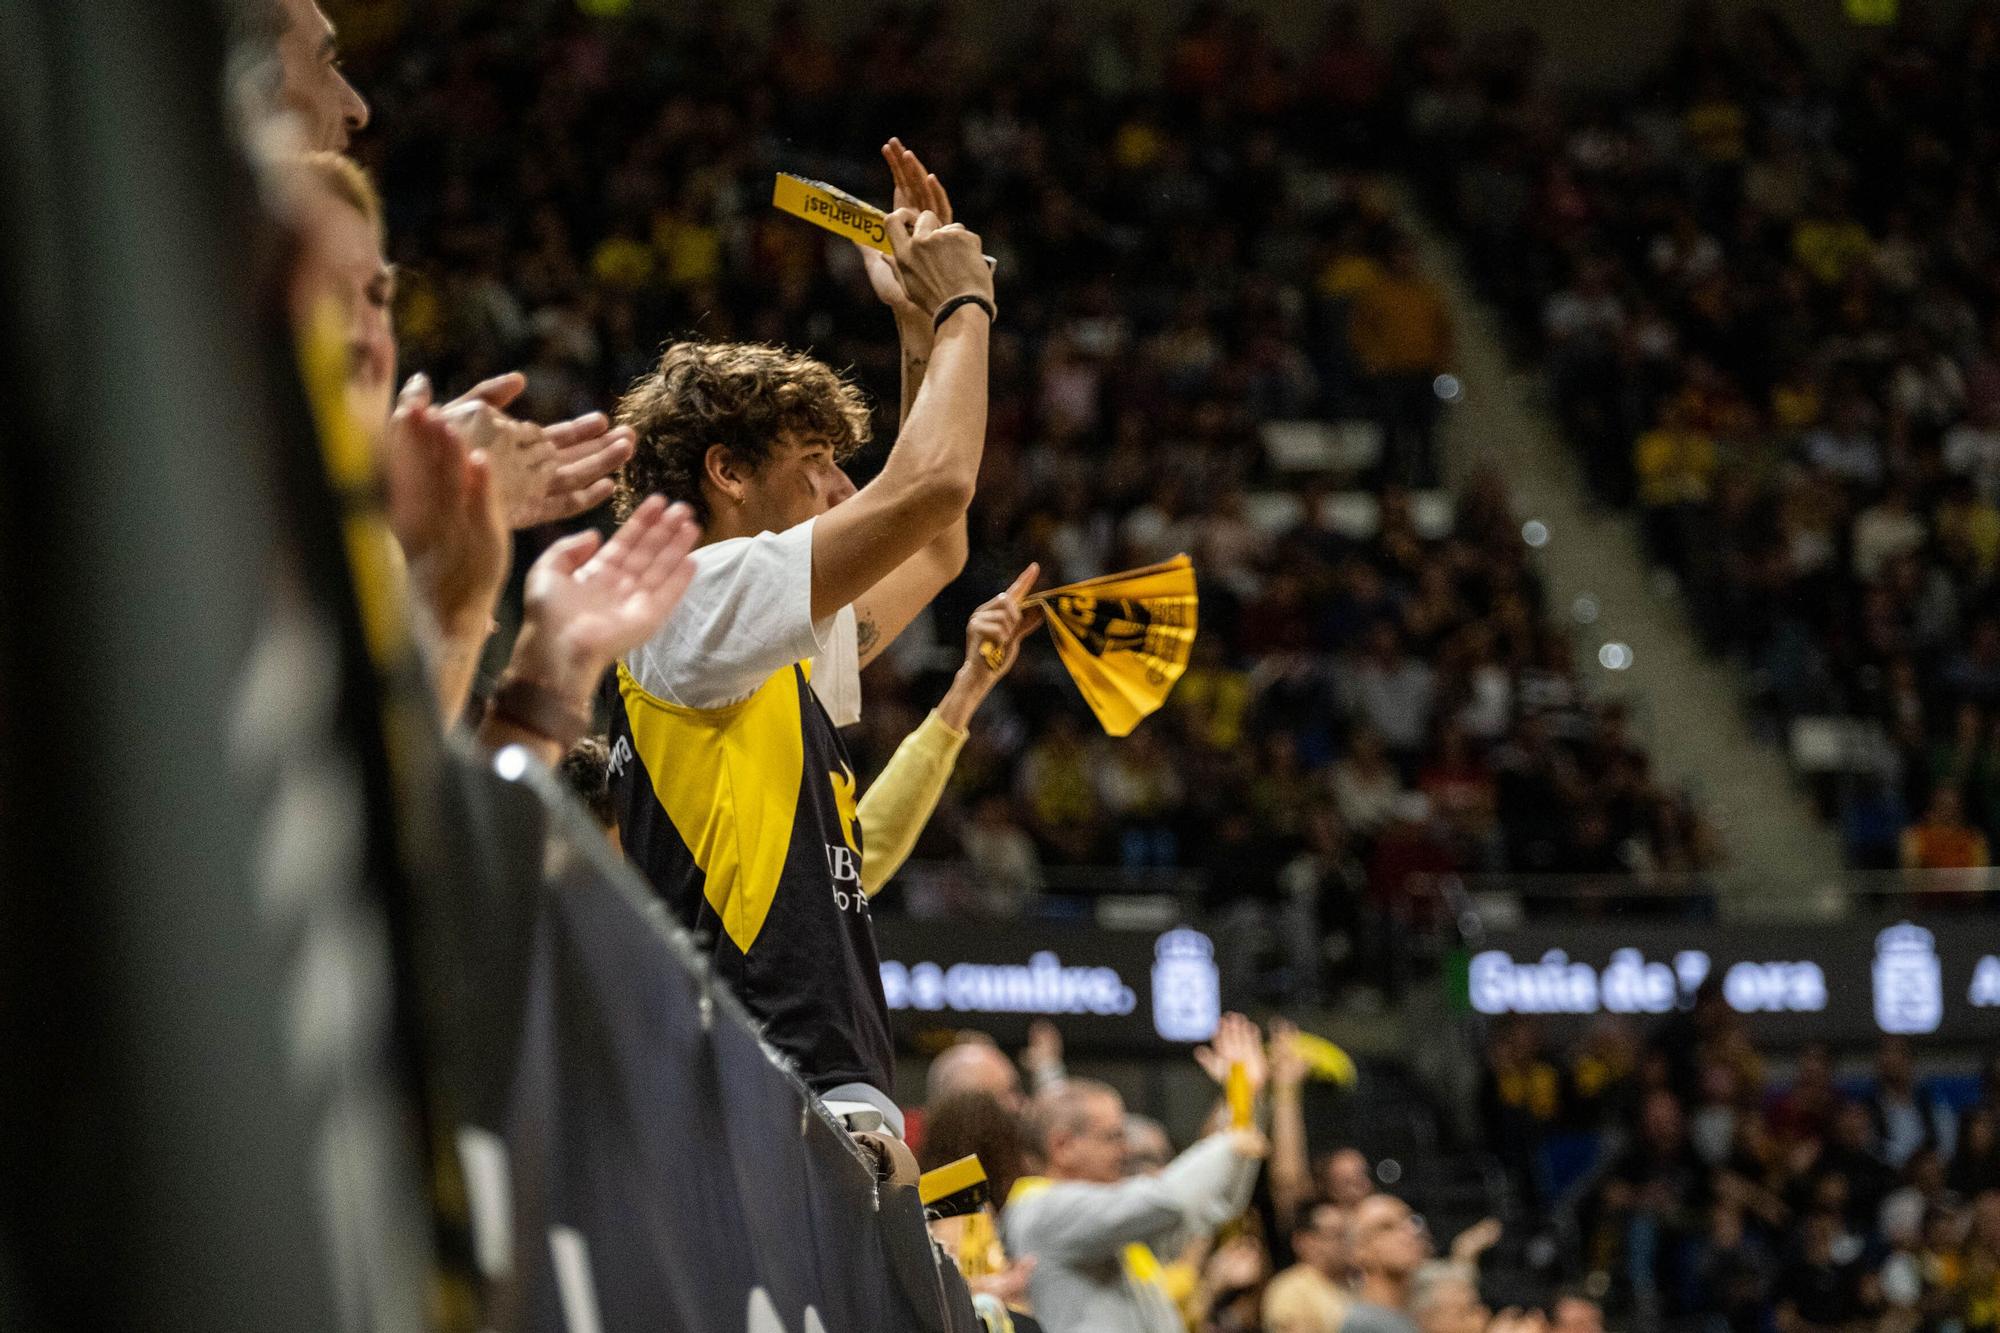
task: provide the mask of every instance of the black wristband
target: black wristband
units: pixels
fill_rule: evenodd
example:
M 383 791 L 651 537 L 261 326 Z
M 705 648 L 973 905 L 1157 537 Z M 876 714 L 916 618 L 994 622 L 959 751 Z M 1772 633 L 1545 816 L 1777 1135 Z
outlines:
M 591 718 L 575 710 L 557 694 L 535 682 L 517 676 L 502 680 L 489 705 L 491 717 L 548 739 L 566 751 L 589 730 Z
M 984 311 L 989 320 L 989 324 L 997 321 L 997 311 L 993 302 L 985 297 L 977 294 L 968 293 L 953 297 L 941 304 L 934 316 L 933 325 L 934 332 L 940 329 L 945 320 L 962 307 L 968 305 L 975 305 Z

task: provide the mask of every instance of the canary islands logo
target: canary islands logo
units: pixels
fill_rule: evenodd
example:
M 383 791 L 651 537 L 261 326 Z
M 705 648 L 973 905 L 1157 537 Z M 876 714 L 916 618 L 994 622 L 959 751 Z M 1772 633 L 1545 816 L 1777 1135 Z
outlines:
M 1215 1035 L 1220 1019 L 1219 975 L 1210 938 L 1196 930 L 1183 927 L 1163 933 L 1158 939 L 1152 977 L 1154 1027 L 1159 1036 L 1169 1041 L 1186 1042 L 1206 1041 Z
M 1884 1033 L 1918 1035 L 1936 1032 L 1943 1018 L 1943 994 L 1941 969 L 1932 932 L 1907 921 L 1882 930 L 1876 938 L 1876 955 L 1872 970 L 1874 1010 L 1877 1025 Z

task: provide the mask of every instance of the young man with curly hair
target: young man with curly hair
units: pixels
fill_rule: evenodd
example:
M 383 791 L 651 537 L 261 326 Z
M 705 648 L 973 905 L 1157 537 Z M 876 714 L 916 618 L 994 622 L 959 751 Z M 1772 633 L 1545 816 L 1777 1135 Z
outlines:
M 898 1131 L 887 1015 L 865 894 L 854 776 L 837 729 L 859 716 L 858 669 L 885 647 L 964 566 L 965 519 L 983 451 L 993 282 L 977 236 L 950 221 L 949 199 L 913 155 L 893 141 L 883 149 L 897 180 L 897 208 L 887 221 L 895 259 L 870 255 L 870 278 L 902 333 L 905 383 L 903 427 L 877 478 L 857 491 L 840 465 L 869 439 L 869 412 L 856 390 L 822 363 L 774 346 L 676 343 L 620 403 L 619 418 L 637 437 L 621 479 L 620 501 L 655 492 L 692 505 L 706 532 L 692 585 L 670 623 L 620 664 L 611 728 L 614 800 L 624 846 L 684 925 L 704 939 L 722 976 L 808 1083 L 836 1112 L 874 1111 Z

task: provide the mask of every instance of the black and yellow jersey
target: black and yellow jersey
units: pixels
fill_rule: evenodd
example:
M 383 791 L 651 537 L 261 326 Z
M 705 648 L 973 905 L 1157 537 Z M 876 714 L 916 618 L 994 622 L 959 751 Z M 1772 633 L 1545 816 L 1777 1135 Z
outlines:
M 892 1085 L 892 1054 L 879 963 L 860 873 L 862 856 L 854 777 L 843 742 L 810 684 L 812 665 L 808 660 L 775 671 L 750 697 L 722 707 L 692 708 L 669 702 L 644 689 L 626 665 L 619 665 L 612 708 L 613 797 L 624 851 L 645 874 L 683 925 L 709 940 L 716 974 L 725 980 L 816 1092 L 859 1081 L 887 1091 Z

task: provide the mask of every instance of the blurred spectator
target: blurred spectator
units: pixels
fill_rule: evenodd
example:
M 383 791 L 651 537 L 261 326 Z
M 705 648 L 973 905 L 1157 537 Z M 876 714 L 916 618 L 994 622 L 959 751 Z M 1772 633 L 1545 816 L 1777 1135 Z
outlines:
M 1583 1292 L 1575 1290 L 1564 1290 L 1558 1292 L 1550 1307 L 1549 1316 L 1549 1333 L 1605 1333 L 1604 1311 L 1597 1301 Z
M 960 835 L 966 859 L 978 874 L 989 912 L 996 917 L 1019 916 L 1025 904 L 1041 890 L 1043 880 L 1040 856 L 1031 837 L 1016 820 L 1012 801 L 1005 792 L 990 792 L 975 804 L 971 819 Z
M 1817 1330 L 1844 1328 L 1858 1322 L 1866 1313 L 1858 1248 L 1843 1235 L 1839 1217 L 1827 1212 L 1814 1212 L 1805 1217 L 1795 1253 L 1779 1272 L 1775 1287 L 1775 1325 L 1780 1333 L 1813 1333 Z
M 1704 1202 L 1705 1171 L 1686 1139 L 1684 1113 L 1670 1092 L 1661 1089 L 1650 1093 L 1642 1104 L 1635 1142 L 1611 1164 L 1599 1192 L 1597 1248 L 1620 1256 L 1620 1272 L 1641 1305 L 1675 1285 L 1678 1250 Z
M 1326 1197 L 1336 1205 L 1348 1211 L 1350 1230 L 1353 1224 L 1352 1211 L 1376 1190 L 1367 1157 L 1355 1148 L 1343 1148 L 1330 1154 L 1318 1163 L 1317 1176 Z
M 1019 1074 L 1014 1063 L 984 1034 L 968 1034 L 933 1059 L 926 1074 L 925 1099 L 926 1107 L 937 1106 L 949 1098 L 975 1093 L 989 1097 L 1011 1112 L 1019 1115 L 1026 1107 Z
M 1949 1153 L 1955 1138 L 1955 1121 L 1917 1086 L 1913 1054 L 1908 1038 L 1889 1036 L 1879 1042 L 1875 1065 L 1876 1088 L 1869 1104 L 1883 1160 L 1893 1168 L 1902 1169 L 1920 1149 L 1939 1149 Z
M 1047 1176 L 1019 1181 L 1001 1219 L 1010 1253 L 1038 1260 L 1030 1286 L 1037 1316 L 1051 1333 L 1075 1333 L 1118 1327 L 1161 1333 L 1178 1333 L 1182 1320 L 1160 1279 L 1159 1253 L 1175 1254 L 1190 1234 L 1208 1235 L 1244 1209 L 1268 1145 L 1255 1130 L 1227 1129 L 1202 1140 L 1154 1175 L 1127 1176 L 1125 1166 L 1127 1136 L 1123 1101 L 1115 1090 L 1094 1080 L 1068 1079 L 1039 1096 L 1035 1107 L 1036 1139 Z M 1261 1036 L 1238 1015 L 1226 1016 L 1213 1047 L 1221 1063 L 1240 1063 L 1251 1079 L 1252 1092 L 1261 1091 L 1264 1075 Z M 1233 1285 L 1215 1296 L 1225 1311 L 1242 1292 Z M 1248 1275 L 1253 1290 L 1268 1270 Z
M 928 1102 L 923 1119 L 923 1136 L 917 1152 L 920 1167 L 928 1172 L 969 1156 L 978 1156 L 994 1198 L 1004 1200 L 1017 1180 L 1027 1174 L 1027 1140 L 1018 1107 L 1012 1108 L 984 1092 L 959 1091 Z
M 1477 1275 L 1454 1263 L 1433 1261 L 1420 1267 L 1412 1287 L 1409 1312 L 1421 1333 L 1485 1333 L 1492 1312 L 1479 1300 Z
M 1431 1255 L 1431 1242 L 1422 1222 L 1404 1201 L 1388 1194 L 1371 1194 L 1354 1205 L 1350 1217 L 1350 1254 L 1358 1279 L 1354 1300 L 1342 1328 L 1344 1333 L 1417 1333 L 1417 1326 L 1410 1316 L 1410 1304 L 1417 1273 Z
M 1414 244 L 1400 235 L 1387 244 L 1385 265 L 1374 280 L 1361 288 L 1352 307 L 1350 338 L 1375 405 L 1375 415 L 1384 435 L 1386 474 L 1401 484 L 1426 487 L 1437 484 L 1435 424 L 1440 402 L 1432 381 L 1449 368 L 1454 334 L 1441 289 L 1421 273 Z
M 1494 1023 L 1488 1030 L 1485 1068 L 1481 1074 L 1478 1103 L 1485 1142 L 1492 1147 L 1526 1198 L 1536 1196 L 1537 1155 L 1546 1131 L 1554 1125 L 1562 1108 L 1562 1082 L 1556 1067 L 1543 1057 L 1533 1020 L 1517 1016 Z
M 1345 1284 L 1350 1267 L 1347 1248 L 1350 1219 L 1346 1209 L 1329 1201 L 1311 1203 L 1301 1213 L 1289 1239 L 1298 1263 L 1274 1276 L 1266 1289 L 1261 1310 L 1266 1333 L 1340 1333 L 1352 1302 Z
M 1956 788 L 1941 785 L 1933 794 L 1922 820 L 1905 831 L 1902 843 L 1902 859 L 1904 868 L 1918 870 L 1947 870 L 1987 867 L 1990 863 L 1989 845 L 1985 834 L 1964 821 L 1962 796 Z

